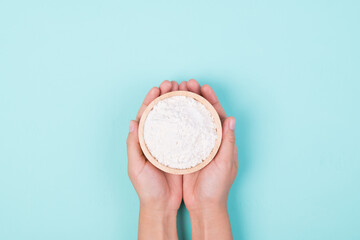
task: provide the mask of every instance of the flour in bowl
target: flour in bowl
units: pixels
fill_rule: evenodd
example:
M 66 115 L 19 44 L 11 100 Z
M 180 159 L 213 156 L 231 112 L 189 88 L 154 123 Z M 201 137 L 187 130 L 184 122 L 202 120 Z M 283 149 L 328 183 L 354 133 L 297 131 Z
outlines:
M 194 167 L 203 161 L 208 157 L 215 145 L 217 136 L 215 121 L 209 110 L 201 103 L 190 97 L 182 96 L 173 96 L 157 102 L 149 113 L 144 124 L 144 140 L 148 149 L 154 158 L 162 164 L 169 167 L 179 169 L 184 169 Z

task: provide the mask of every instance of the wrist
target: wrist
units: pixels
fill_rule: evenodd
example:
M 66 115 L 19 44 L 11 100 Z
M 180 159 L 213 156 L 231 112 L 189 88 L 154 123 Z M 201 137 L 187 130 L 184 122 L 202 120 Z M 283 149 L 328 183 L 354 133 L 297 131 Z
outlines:
M 226 204 L 217 204 L 219 205 L 205 206 L 200 208 L 194 209 L 189 210 L 191 221 L 191 225 L 193 230 L 192 233 L 192 239 L 232 239 L 231 229 L 229 217 L 227 208 Z
M 150 217 L 158 219 L 171 218 L 176 218 L 177 212 L 178 211 L 174 209 L 162 208 L 158 206 L 151 206 L 143 204 L 140 204 L 140 215 L 144 216 L 145 217 L 150 218 Z
M 228 214 L 227 208 L 226 204 L 217 204 L 215 205 L 205 205 L 199 208 L 193 209 L 187 209 L 189 210 L 189 214 L 192 220 L 200 222 L 206 225 L 209 221 L 210 222 L 220 216 L 224 216 Z
M 143 240 L 144 239 L 177 239 L 176 220 L 177 210 L 165 209 L 161 209 L 148 206 L 140 205 L 139 220 L 139 239 Z
M 148 211 L 152 211 L 155 213 L 168 213 L 173 212 L 177 213 L 178 210 L 180 206 L 180 202 L 179 204 L 173 204 L 171 200 L 169 199 L 168 199 L 165 200 L 157 198 L 159 199 L 147 200 L 140 199 L 140 208 L 145 210 Z

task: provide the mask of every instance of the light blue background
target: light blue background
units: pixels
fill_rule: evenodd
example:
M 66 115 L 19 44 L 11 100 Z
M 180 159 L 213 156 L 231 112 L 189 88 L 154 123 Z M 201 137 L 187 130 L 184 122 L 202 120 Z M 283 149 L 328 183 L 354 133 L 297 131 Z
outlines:
M 257 240 L 360 239 L 360 115 L 359 111 L 360 71 L 360 6 L 359 1 L 280 1 L 74 1 L 0 1 L 0 240 L 15 239 L 135 239 L 137 234 L 138 200 L 127 175 L 126 140 L 129 120 L 133 119 L 147 91 L 165 79 L 181 81 L 193 78 L 213 86 L 227 113 L 237 118 L 236 134 L 240 155 L 240 168 L 237 179 L 230 193 L 228 205 L 235 239 Z M 178 218 L 180 239 L 190 239 L 190 227 L 188 214 L 182 205 Z

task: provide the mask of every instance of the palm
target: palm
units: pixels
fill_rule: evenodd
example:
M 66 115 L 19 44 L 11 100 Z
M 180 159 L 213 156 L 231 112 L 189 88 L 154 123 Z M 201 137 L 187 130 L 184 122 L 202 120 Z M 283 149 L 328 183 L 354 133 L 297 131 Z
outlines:
M 201 203 L 201 204 L 205 202 L 210 204 L 215 203 L 220 200 L 225 200 L 216 198 L 213 196 L 226 196 L 225 192 L 223 192 L 228 190 L 222 186 L 228 182 L 229 174 L 229 168 L 230 170 L 231 179 L 235 179 L 237 167 L 228 166 L 225 162 L 221 161 L 222 155 L 217 155 L 213 161 L 203 169 L 197 172 L 183 176 L 183 195 L 184 201 L 188 209 L 199 208 L 198 204 Z
M 142 188 L 147 189 L 152 191 L 142 191 L 146 193 L 145 199 L 156 199 L 162 201 L 167 204 L 168 208 L 174 210 L 178 209 L 181 203 L 182 197 L 182 177 L 178 175 L 174 175 L 166 173 L 158 169 L 148 161 L 143 161 L 145 162 L 142 171 L 138 174 L 137 180 Z
M 207 167 L 197 172 L 186 175 L 183 176 L 183 195 L 184 201 L 188 209 L 197 208 L 196 203 L 200 203 L 201 199 L 206 199 L 206 197 L 211 196 L 212 191 L 215 189 L 213 184 L 217 183 L 213 181 L 215 177 L 210 177 L 217 173 L 216 172 L 215 166 L 212 161 Z
M 219 196 L 227 196 L 227 192 L 230 188 L 236 176 L 238 166 L 237 165 L 237 161 L 229 161 L 226 159 L 237 159 L 237 150 L 236 145 L 232 154 L 226 151 L 222 151 L 222 146 L 221 146 L 215 158 L 204 168 L 197 172 L 183 176 L 183 197 L 185 204 L 189 210 L 203 206 L 205 204 L 217 203 L 217 201 L 222 201 L 227 199 L 216 198 Z M 223 123 L 225 122 L 226 116 L 225 112 L 219 102 L 213 90 L 209 86 L 205 85 L 201 87 L 195 80 L 191 80 L 187 83 L 186 90 L 188 90 L 200 94 L 212 104 L 218 113 Z M 229 179 L 229 174 L 230 176 L 230 182 Z
M 129 162 L 129 174 L 141 201 L 144 203 L 150 203 L 151 205 L 158 204 L 159 208 L 164 208 L 176 210 L 179 208 L 182 200 L 182 176 L 169 174 L 158 169 L 148 161 L 142 153 L 139 145 L 137 141 L 135 148 L 139 149 L 136 156 L 137 160 Z M 143 112 L 149 103 L 159 96 L 165 93 L 178 90 L 179 86 L 176 82 L 163 81 L 159 88 L 154 87 L 149 92 L 145 98 L 143 103 L 137 115 L 137 121 L 139 121 Z

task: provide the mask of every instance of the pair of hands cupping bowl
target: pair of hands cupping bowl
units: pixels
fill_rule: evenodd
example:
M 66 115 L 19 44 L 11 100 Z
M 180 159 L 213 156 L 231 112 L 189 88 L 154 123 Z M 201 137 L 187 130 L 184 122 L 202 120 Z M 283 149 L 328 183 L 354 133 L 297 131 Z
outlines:
M 174 81 L 163 81 L 159 87 L 153 87 L 146 96 L 138 112 L 136 119 L 130 122 L 129 133 L 127 140 L 128 172 L 130 179 L 140 199 L 139 232 L 139 239 L 177 239 L 176 224 L 176 216 L 182 200 L 189 212 L 191 220 L 193 239 L 231 239 L 232 237 L 227 208 L 227 199 L 230 188 L 236 177 L 238 166 L 238 159 L 234 133 L 235 121 L 234 117 L 227 117 L 213 89 L 208 85 L 200 86 L 196 80 L 192 79 L 187 82 L 178 83 Z M 165 93 L 179 90 L 193 92 L 202 96 L 210 102 L 218 113 L 222 123 L 223 133 L 222 143 L 215 157 L 205 168 L 193 173 L 182 175 L 175 175 L 161 171 L 149 162 L 143 154 L 138 140 L 138 123 L 146 107 L 156 98 Z

